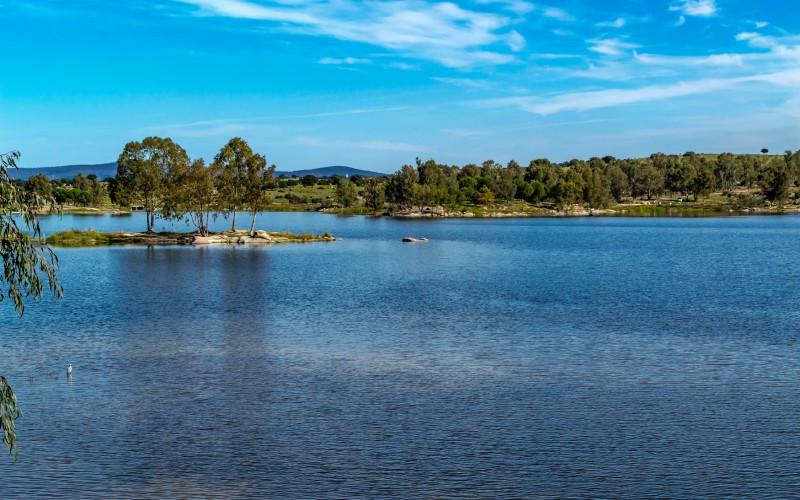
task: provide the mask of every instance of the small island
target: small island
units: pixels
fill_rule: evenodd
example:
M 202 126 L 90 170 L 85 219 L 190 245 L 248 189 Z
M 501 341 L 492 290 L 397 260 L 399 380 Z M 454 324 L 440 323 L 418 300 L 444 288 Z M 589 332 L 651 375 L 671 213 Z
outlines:
M 259 230 L 252 233 L 248 230 L 228 231 L 217 233 L 209 233 L 207 237 L 196 233 L 174 232 L 108 232 L 68 230 L 51 235 L 46 238 L 46 244 L 63 247 L 81 247 L 123 245 L 142 245 L 155 246 L 178 245 L 263 245 L 293 243 L 329 242 L 340 240 L 326 232 L 320 235 L 315 235 L 311 233 L 297 234 L 286 232 L 270 232 Z

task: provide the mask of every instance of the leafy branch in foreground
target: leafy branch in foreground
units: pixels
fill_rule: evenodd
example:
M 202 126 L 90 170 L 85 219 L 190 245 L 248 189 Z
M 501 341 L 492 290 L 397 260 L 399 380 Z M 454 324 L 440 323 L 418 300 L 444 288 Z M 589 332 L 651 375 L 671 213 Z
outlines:
M 46 287 L 57 299 L 63 296 L 61 285 L 57 282 L 58 258 L 43 242 L 43 237 L 39 223 L 36 217 L 37 210 L 55 207 L 54 199 L 35 190 L 29 191 L 20 190 L 11 180 L 8 173 L 8 168 L 17 168 L 16 161 L 19 157 L 19 153 L 14 151 L 0 155 L 0 258 L 4 269 L 0 277 L 0 303 L 8 297 L 21 317 L 24 313 L 24 298 L 39 298 Z M 2 440 L 16 460 L 18 455 L 14 422 L 21 414 L 14 392 L 4 377 L 0 376 L 0 428 L 3 432 Z

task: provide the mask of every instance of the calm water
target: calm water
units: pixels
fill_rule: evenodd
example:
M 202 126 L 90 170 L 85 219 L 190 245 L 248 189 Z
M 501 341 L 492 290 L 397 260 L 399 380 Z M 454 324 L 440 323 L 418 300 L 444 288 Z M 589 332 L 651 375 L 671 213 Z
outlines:
M 290 213 L 266 215 L 259 224 L 272 230 L 331 232 L 346 239 L 336 243 L 249 248 L 138 247 L 59 250 L 65 299 L 33 303 L 20 321 L 8 303 L 0 304 L 0 373 L 8 374 L 26 414 L 19 422 L 20 461 L 0 460 L 0 488 L 6 497 L 204 495 L 237 496 L 469 496 L 793 497 L 800 488 L 800 216 L 697 219 L 620 218 L 410 221 Z M 47 218 L 47 231 L 69 228 L 142 229 L 143 216 Z M 401 236 L 430 237 L 428 244 L 401 244 Z M 68 362 L 75 367 L 72 382 L 63 373 Z

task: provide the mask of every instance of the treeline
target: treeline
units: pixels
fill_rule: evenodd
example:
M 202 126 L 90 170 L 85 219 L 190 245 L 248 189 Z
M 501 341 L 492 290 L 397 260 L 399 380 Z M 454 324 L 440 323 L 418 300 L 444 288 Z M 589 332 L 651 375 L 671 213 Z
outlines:
M 489 206 L 517 201 L 558 209 L 576 205 L 597 208 L 636 199 L 651 199 L 668 194 L 695 200 L 708 198 L 711 193 L 720 192 L 741 208 L 775 203 L 782 205 L 800 185 L 800 151 L 770 156 L 765 148 L 760 155 L 706 155 L 690 152 L 680 155 L 654 154 L 647 158 L 619 159 L 609 156 L 555 163 L 537 158 L 524 167 L 512 159 L 505 166 L 491 160 L 462 166 L 441 164 L 431 159 L 404 166 L 391 176 L 367 178 L 359 175 L 348 178 L 337 176 L 320 180 L 311 174 L 300 178 L 274 178 L 275 165 L 268 166 L 263 155 L 253 152 L 245 140 L 237 137 L 230 139 L 208 165 L 201 159 L 191 160 L 184 149 L 168 138 L 148 137 L 143 140 L 127 143 L 119 157 L 116 177 L 101 182 L 94 176 L 77 176 L 72 180 L 49 181 L 42 175 L 31 177 L 25 185 L 28 189 L 53 198 L 58 202 L 87 206 L 100 203 L 104 198 L 120 206 L 140 208 L 146 212 L 147 230 L 153 231 L 156 217 L 188 220 L 203 234 L 208 234 L 209 221 L 218 216 L 230 218 L 232 231 L 236 229 L 238 211 L 251 214 L 250 231 L 254 231 L 257 212 L 265 210 L 277 197 L 306 208 L 354 207 L 374 213 L 392 212 L 425 207 L 463 207 L 471 205 Z M 293 189 L 300 186 L 321 188 L 322 183 L 335 189 L 333 195 L 324 197 Z
M 470 164 L 462 167 L 439 164 L 432 160 L 425 161 L 417 160 L 416 166 L 405 165 L 385 182 L 373 178 L 366 182 L 364 192 L 365 205 L 377 210 L 386 202 L 401 209 L 429 206 L 458 206 L 466 204 L 487 205 L 518 200 L 536 204 L 551 204 L 557 208 L 576 205 L 598 208 L 638 198 L 650 199 L 670 193 L 698 199 L 707 197 L 714 192 L 732 195 L 737 188 L 758 189 L 766 201 L 781 204 L 789 197 L 792 187 L 800 185 L 800 152 L 787 151 L 782 157 L 768 155 L 765 149 L 762 155 L 734 155 L 726 152 L 715 157 L 688 152 L 682 155 L 654 154 L 647 158 L 633 159 L 617 159 L 610 156 L 554 164 L 546 159 L 533 160 L 525 168 L 513 160 L 504 166 L 489 159 L 480 165 Z
M 84 207 L 100 205 L 108 198 L 108 183 L 113 183 L 113 179 L 108 179 L 104 182 L 99 180 L 95 174 L 84 176 L 80 172 L 72 179 L 60 179 L 51 181 L 48 177 L 42 174 L 31 176 L 27 181 L 19 180 L 13 181 L 18 185 L 23 186 L 26 191 L 40 195 L 46 199 L 50 199 L 59 205 L 70 204 Z

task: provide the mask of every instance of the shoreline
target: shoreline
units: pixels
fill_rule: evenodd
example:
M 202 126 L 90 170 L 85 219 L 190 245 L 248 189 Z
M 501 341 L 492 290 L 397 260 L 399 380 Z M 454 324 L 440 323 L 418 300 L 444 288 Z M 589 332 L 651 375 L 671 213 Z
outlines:
M 575 205 L 560 210 L 548 207 L 516 204 L 491 207 L 462 207 L 450 209 L 443 207 L 426 207 L 390 212 L 371 212 L 362 207 L 317 209 L 299 206 L 271 206 L 259 213 L 282 213 L 286 212 L 309 213 L 318 213 L 345 216 L 358 216 L 389 217 L 401 219 L 473 218 L 477 219 L 508 218 L 600 217 L 715 217 L 769 215 L 787 215 L 800 213 L 800 206 L 794 205 L 771 208 L 760 207 L 734 208 L 728 205 L 700 205 L 651 202 L 643 203 L 620 204 L 609 208 L 589 209 L 583 206 Z M 117 208 L 95 208 L 91 210 L 66 207 L 59 213 L 43 212 L 37 215 L 43 217 L 54 215 L 96 216 L 105 215 L 124 217 L 140 213 L 136 211 L 127 211 Z

